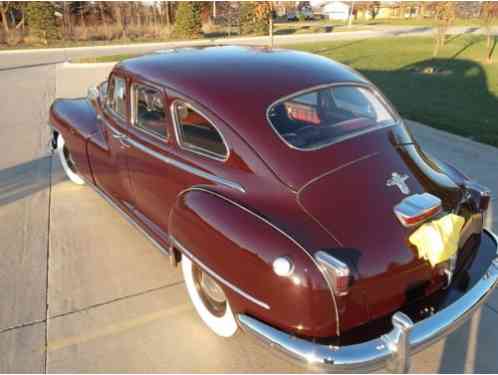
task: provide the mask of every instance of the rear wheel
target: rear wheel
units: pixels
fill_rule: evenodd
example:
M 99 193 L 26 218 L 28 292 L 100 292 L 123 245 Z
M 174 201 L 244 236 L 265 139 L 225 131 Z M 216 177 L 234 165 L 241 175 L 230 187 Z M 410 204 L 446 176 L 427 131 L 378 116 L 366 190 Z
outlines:
M 181 264 L 184 278 L 189 295 L 194 306 L 197 312 L 206 325 L 219 336 L 226 337 L 231 337 L 237 332 L 238 328 L 237 323 L 232 311 L 228 300 L 222 288 L 216 280 L 185 256 L 182 256 Z
M 82 186 L 85 182 L 82 178 L 77 172 L 75 164 L 72 158 L 69 150 L 66 146 L 63 137 L 59 134 L 57 138 L 57 152 L 59 156 L 61 163 L 65 173 L 70 180 L 74 183 Z

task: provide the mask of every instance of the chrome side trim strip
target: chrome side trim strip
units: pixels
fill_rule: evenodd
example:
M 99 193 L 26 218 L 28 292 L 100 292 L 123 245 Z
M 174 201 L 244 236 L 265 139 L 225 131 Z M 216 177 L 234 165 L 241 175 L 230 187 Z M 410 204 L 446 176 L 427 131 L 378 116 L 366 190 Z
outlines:
M 245 194 L 246 190 L 240 184 L 212 174 L 201 170 L 184 163 L 165 156 L 139 143 L 132 139 L 128 138 L 126 140 L 129 144 L 142 151 L 160 160 L 165 163 L 173 166 L 187 172 L 198 176 L 205 179 L 228 187 L 239 191 Z
M 393 329 L 386 334 L 362 343 L 345 346 L 331 346 L 299 338 L 274 328 L 265 323 L 247 315 L 238 315 L 239 323 L 244 330 L 258 339 L 271 348 L 281 352 L 301 365 L 331 372 L 367 372 L 385 368 L 392 372 L 403 372 L 408 370 L 411 355 L 416 353 L 444 338 L 468 320 L 486 301 L 498 283 L 498 257 L 493 260 L 486 272 L 478 282 L 460 298 L 452 304 L 429 317 L 414 324 L 409 317 L 398 311 L 392 317 Z M 495 241 L 495 251 L 498 251 L 498 240 L 494 233 L 484 230 Z
M 270 310 L 270 306 L 266 303 L 261 301 L 247 293 L 220 276 L 202 262 L 189 251 L 178 241 L 172 236 L 170 236 L 172 244 L 199 266 L 212 277 L 244 298 L 265 309 Z
M 104 199 L 108 204 L 114 208 L 132 225 L 136 228 L 154 245 L 155 245 L 162 254 L 168 256 L 172 255 L 169 250 L 165 248 L 160 244 L 145 231 L 135 220 L 118 205 L 103 191 L 92 183 L 87 180 L 83 178 L 85 181 L 87 186 L 91 187 L 94 191 Z

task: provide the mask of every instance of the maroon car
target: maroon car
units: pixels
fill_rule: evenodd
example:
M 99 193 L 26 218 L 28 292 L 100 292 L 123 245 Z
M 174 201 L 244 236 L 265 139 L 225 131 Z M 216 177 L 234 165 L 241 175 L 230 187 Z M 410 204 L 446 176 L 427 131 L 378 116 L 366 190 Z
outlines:
M 498 279 L 497 240 L 493 234 L 483 228 L 483 218 L 490 202 L 489 191 L 459 172 L 456 168 L 425 153 L 411 135 L 396 110 L 371 82 L 351 69 L 329 59 L 295 51 L 251 47 L 223 46 L 167 50 L 121 62 L 114 68 L 108 79 L 84 99 L 56 100 L 49 111 L 54 147 L 70 180 L 79 184 L 87 183 L 140 228 L 176 264 L 181 261 L 187 290 L 200 317 L 218 335 L 230 337 L 240 328 L 306 365 L 341 371 L 367 371 L 387 366 L 391 370 L 408 370 L 410 355 L 447 335 L 469 318 L 491 293 Z M 409 237 L 424 225 L 435 222 L 446 215 L 457 215 L 465 222 L 458 235 L 458 252 L 436 265 L 421 257 Z

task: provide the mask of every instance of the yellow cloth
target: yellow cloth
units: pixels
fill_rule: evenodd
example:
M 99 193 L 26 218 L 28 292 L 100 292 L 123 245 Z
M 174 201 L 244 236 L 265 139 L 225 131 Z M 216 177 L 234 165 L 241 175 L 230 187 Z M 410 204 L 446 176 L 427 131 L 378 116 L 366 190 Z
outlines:
M 440 219 L 424 224 L 415 231 L 409 238 L 410 242 L 417 247 L 419 257 L 428 260 L 432 267 L 447 260 L 457 252 L 460 234 L 465 221 L 463 217 L 453 214 L 449 214 Z

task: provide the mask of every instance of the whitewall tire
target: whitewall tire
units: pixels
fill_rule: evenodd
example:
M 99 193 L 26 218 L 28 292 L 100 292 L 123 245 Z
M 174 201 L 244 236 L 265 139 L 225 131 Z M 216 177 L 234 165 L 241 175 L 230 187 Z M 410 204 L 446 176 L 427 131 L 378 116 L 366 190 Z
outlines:
M 69 179 L 74 183 L 80 185 L 85 184 L 85 181 L 78 175 L 76 170 L 75 165 L 67 148 L 64 141 L 63 137 L 59 134 L 57 138 L 57 148 L 56 152 L 58 153 L 61 163 L 65 173 Z
M 236 334 L 238 327 L 236 320 L 224 293 L 218 283 L 211 277 L 184 255 L 183 254 L 181 263 L 183 274 L 188 293 L 193 304 L 197 312 L 206 325 L 215 333 L 219 336 L 224 337 L 230 337 Z

